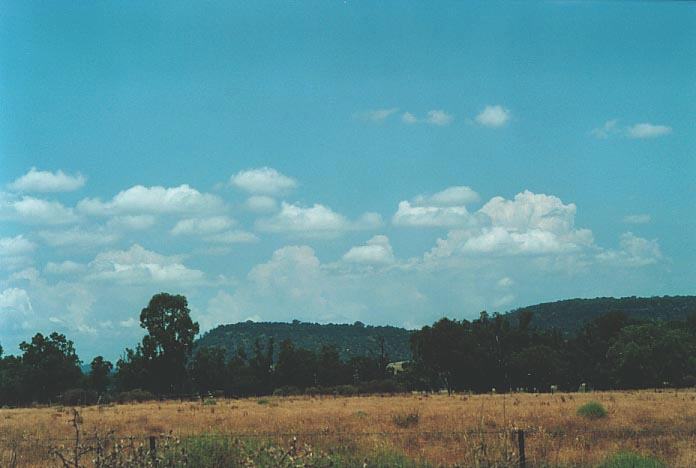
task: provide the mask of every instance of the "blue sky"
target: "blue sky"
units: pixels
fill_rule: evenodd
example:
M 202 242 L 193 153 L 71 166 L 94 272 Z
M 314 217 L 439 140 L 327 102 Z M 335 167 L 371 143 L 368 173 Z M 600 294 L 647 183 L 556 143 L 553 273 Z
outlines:
M 86 359 L 100 353 L 112 358 L 141 335 L 136 318 L 152 294 L 161 291 L 184 293 L 203 328 L 246 319 L 362 322 L 417 327 L 443 316 L 472 319 L 481 310 L 502 311 L 531 303 L 573 297 L 694 294 L 696 187 L 696 54 L 696 6 L 690 2 L 439 2 L 319 2 L 210 2 L 195 5 L 185 2 L 5 2 L 0 14 L 0 342 L 8 353 L 36 331 L 64 331 Z

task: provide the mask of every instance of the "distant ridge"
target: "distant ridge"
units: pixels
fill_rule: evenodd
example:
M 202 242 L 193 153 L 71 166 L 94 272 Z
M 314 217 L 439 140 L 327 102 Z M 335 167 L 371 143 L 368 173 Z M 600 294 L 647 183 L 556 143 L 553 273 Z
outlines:
M 253 355 L 254 341 L 259 338 L 264 346 L 268 338 L 274 338 L 276 355 L 282 341 L 289 338 L 296 347 L 317 351 L 324 345 L 335 346 L 343 360 L 359 356 L 380 356 L 380 337 L 384 338 L 385 351 L 391 361 L 407 360 L 411 358 L 410 344 L 409 342 L 411 331 L 402 328 L 390 326 L 371 326 L 356 322 L 352 324 L 320 324 L 295 321 L 291 323 L 275 322 L 254 322 L 248 321 L 226 325 L 221 325 L 204 334 L 196 343 L 196 347 L 217 346 L 227 350 L 228 355 L 232 355 L 241 346 L 249 356 Z
M 282 341 L 289 339 L 298 347 L 318 351 L 324 345 L 336 346 L 343 360 L 358 356 L 378 356 L 380 352 L 380 337 L 384 338 L 386 353 L 391 361 L 409 360 L 411 356 L 410 341 L 411 331 L 394 326 L 370 326 L 357 322 L 353 324 L 320 324 L 295 321 L 291 323 L 279 322 L 254 322 L 248 321 L 226 325 L 221 325 L 204 334 L 196 343 L 196 347 L 215 346 L 224 348 L 230 357 L 240 346 L 251 357 L 255 340 L 259 338 L 264 346 L 268 338 L 274 338 L 276 355 Z M 620 298 L 604 297 L 589 299 L 571 299 L 526 306 L 503 314 L 516 322 L 518 315 L 529 310 L 533 313 L 531 325 L 540 329 L 558 329 L 566 334 L 572 334 L 581 329 L 584 324 L 603 314 L 610 312 L 621 312 L 636 320 L 653 320 L 676 321 L 685 320 L 691 313 L 696 314 L 696 296 L 664 296 L 651 298 L 629 297 Z
M 565 333 L 570 334 L 578 331 L 584 324 L 601 315 L 610 312 L 622 312 L 632 319 L 643 320 L 683 321 L 691 314 L 696 314 L 696 296 L 668 296 L 643 298 L 633 296 L 624 298 L 603 297 L 588 299 L 571 299 L 528 306 L 510 311 L 506 315 L 515 319 L 523 312 L 528 311 L 533 313 L 531 325 L 541 329 L 558 329 Z

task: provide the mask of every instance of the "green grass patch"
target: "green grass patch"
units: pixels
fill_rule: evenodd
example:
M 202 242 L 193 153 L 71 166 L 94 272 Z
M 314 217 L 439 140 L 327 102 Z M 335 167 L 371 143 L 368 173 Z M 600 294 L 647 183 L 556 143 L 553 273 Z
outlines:
M 607 416 L 607 412 L 603 405 L 596 401 L 591 401 L 583 405 L 578 408 L 577 413 L 580 416 L 585 418 L 594 420 L 604 418 Z

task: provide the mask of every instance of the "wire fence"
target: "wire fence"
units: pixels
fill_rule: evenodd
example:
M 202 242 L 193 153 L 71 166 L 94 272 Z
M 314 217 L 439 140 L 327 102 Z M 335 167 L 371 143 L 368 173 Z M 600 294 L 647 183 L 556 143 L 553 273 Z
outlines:
M 96 464 L 95 459 L 97 453 L 108 454 L 117 449 L 127 459 L 155 460 L 155 465 L 177 451 L 185 454 L 186 464 L 161 466 L 197 466 L 188 464 L 196 451 L 219 452 L 224 448 L 242 451 L 245 459 L 266 456 L 269 450 L 295 460 L 300 447 L 312 447 L 315 453 L 321 452 L 333 456 L 352 454 L 365 461 L 364 466 L 372 466 L 369 460 L 382 458 L 386 452 L 403 454 L 403 459 L 438 466 L 532 467 L 537 466 L 591 466 L 607 454 L 627 450 L 649 455 L 668 462 L 668 466 L 695 466 L 696 455 L 689 455 L 696 450 L 696 427 L 692 430 L 663 428 L 649 429 L 616 428 L 606 429 L 579 428 L 570 430 L 528 427 L 501 429 L 476 429 L 456 431 L 427 431 L 408 429 L 390 431 L 336 432 L 330 430 L 297 432 L 252 432 L 189 434 L 144 434 L 88 433 L 67 435 L 59 437 L 40 437 L 29 434 L 14 435 L 0 434 L 0 466 L 12 468 L 26 466 L 138 466 L 142 465 Z M 61 456 L 71 458 L 77 451 L 83 452 L 82 464 L 62 464 Z M 286 466 L 325 466 L 309 463 Z

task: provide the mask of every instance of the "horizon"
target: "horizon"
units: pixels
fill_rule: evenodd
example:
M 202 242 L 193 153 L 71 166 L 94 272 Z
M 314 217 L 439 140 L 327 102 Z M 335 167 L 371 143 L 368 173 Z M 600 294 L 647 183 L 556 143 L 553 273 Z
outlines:
M 208 4 L 203 7 L 165 2 L 44 5 L 31 1 L 6 5 L 0 17 L 0 272 L 0 344 L 8 355 L 37 332 L 63 332 L 84 359 L 99 354 L 112 358 L 144 336 L 137 317 L 152 295 L 162 291 L 185 295 L 202 334 L 216 326 L 247 321 L 388 325 L 415 330 L 441 317 L 475 319 L 480 311 L 503 312 L 556 300 L 693 295 L 696 272 L 696 133 L 692 130 L 696 102 L 696 10 L 687 2 L 451 2 L 436 10 L 420 3 L 323 2 L 319 4 Z

